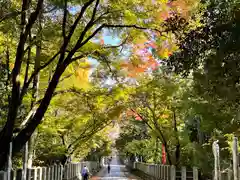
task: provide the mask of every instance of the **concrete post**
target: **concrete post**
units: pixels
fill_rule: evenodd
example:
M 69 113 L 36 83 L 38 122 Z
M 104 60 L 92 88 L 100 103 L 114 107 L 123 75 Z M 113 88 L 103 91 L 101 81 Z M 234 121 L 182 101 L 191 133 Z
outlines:
M 169 179 L 173 180 L 176 180 L 176 167 L 172 165 L 171 168 L 171 178 Z
M 193 180 L 198 180 L 198 169 L 195 167 L 193 167 Z
M 22 180 L 26 180 L 27 178 L 27 167 L 28 153 L 28 143 L 27 141 L 24 147 L 23 163 Z
M 160 179 L 164 178 L 163 177 L 163 165 L 160 165 Z
M 48 167 L 47 170 L 47 180 L 51 180 L 51 167 Z
M 43 180 L 42 177 L 42 169 L 44 168 L 41 167 L 39 168 L 38 169 L 38 180 Z
M 54 165 L 54 180 L 57 180 L 57 175 L 58 171 L 57 167 L 58 169 L 57 165 Z
M 214 141 L 212 145 L 212 148 L 214 156 L 214 180 L 220 180 L 220 170 L 219 155 L 219 151 L 218 140 L 216 141 Z
M 12 170 L 11 171 L 11 180 L 16 180 L 16 171 Z
M 239 138 L 235 137 L 233 139 L 232 151 L 233 157 L 233 178 L 234 180 L 238 180 L 238 139 Z
M 24 170 L 20 169 L 17 169 L 16 178 L 16 180 L 22 180 L 22 171 Z
M 12 164 L 12 142 L 10 142 L 9 147 L 8 161 L 7 174 L 7 180 L 11 180 L 11 176 Z
M 47 168 L 46 167 L 42 167 L 42 180 L 48 180 L 46 178 Z
M 60 175 L 59 180 L 61 180 L 63 179 L 63 167 L 64 166 L 60 165 L 60 172 L 59 177 Z
M 3 171 L 0 171 L 0 180 L 7 180 L 7 173 Z
M 170 165 L 167 165 L 167 180 L 170 180 Z
M 51 176 L 50 174 L 51 180 L 55 180 L 54 177 L 54 166 L 51 166 Z
M 27 168 L 27 180 L 31 180 L 32 173 L 31 169 Z
M 37 168 L 33 168 L 32 171 L 33 176 L 33 180 L 37 180 L 37 174 L 38 176 L 37 172 Z
M 163 174 L 162 178 L 165 179 L 165 173 L 166 175 L 165 168 L 167 166 L 163 165 L 162 166 L 163 171 L 162 169 Z
M 182 167 L 181 170 L 181 180 L 186 180 L 186 167 Z

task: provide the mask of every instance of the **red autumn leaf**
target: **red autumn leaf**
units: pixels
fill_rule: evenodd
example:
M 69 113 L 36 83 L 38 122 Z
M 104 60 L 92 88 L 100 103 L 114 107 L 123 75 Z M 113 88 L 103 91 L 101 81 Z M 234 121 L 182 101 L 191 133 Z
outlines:
M 135 118 L 135 119 L 139 121 L 143 119 L 141 117 L 137 115 Z

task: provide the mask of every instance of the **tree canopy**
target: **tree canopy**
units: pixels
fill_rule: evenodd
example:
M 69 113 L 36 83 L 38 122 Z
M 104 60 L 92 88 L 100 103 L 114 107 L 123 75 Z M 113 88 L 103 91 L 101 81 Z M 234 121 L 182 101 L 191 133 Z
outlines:
M 56 0 L 2 0 L 0 4 L 0 97 L 0 145 L 0 168 L 4 169 L 9 151 L 9 143 L 13 144 L 14 167 L 25 165 L 20 158 L 29 150 L 29 165 L 39 165 L 77 161 L 85 159 L 96 160 L 111 153 L 111 149 L 114 145 L 126 156 L 137 156 L 141 161 L 161 163 L 162 145 L 166 148 L 167 164 L 193 166 L 198 166 L 203 176 L 208 176 L 213 165 L 213 157 L 210 144 L 216 139 L 220 139 L 223 168 L 230 164 L 230 142 L 232 137 L 239 134 L 239 51 L 239 2 L 219 0 L 215 1 L 181 0 L 170 1 L 164 0 Z M 115 131 L 120 125 L 120 135 L 115 141 L 110 132 Z

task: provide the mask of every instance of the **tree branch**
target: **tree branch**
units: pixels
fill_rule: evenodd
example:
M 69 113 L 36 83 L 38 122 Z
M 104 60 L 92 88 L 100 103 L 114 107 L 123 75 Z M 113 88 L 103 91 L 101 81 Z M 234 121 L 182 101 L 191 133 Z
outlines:
M 67 8 L 67 0 L 64 0 L 64 7 L 63 12 L 64 10 L 63 14 L 64 12 L 62 27 L 62 34 L 64 41 L 66 37 L 66 24 L 68 11 Z
M 5 20 L 7 20 L 7 19 L 16 17 L 22 13 L 23 12 L 17 11 L 13 11 L 15 12 L 10 12 L 6 14 L 5 14 L 1 17 L 0 18 L 0 23 Z
M 24 84 L 22 88 L 22 90 L 20 96 L 20 100 L 22 100 L 30 84 L 34 78 L 41 70 L 45 68 L 54 61 L 54 60 L 60 53 L 60 51 L 58 52 L 49 60 L 43 65 L 41 66 L 32 73 L 28 81 L 25 83 Z
M 141 30 L 152 30 L 160 33 L 164 32 L 159 30 L 159 29 L 147 27 L 143 27 L 133 24 L 134 25 L 129 24 L 131 25 L 117 25 L 109 24 L 105 24 L 104 27 L 109 28 L 133 28 Z
M 101 25 L 89 36 L 83 41 L 79 44 L 76 47 L 75 51 L 80 48 L 84 45 L 90 40 L 100 31 L 104 28 L 133 28 L 141 30 L 151 30 L 156 31 L 160 33 L 164 32 L 159 30 L 155 28 L 153 28 L 143 27 L 135 25 L 119 25 L 107 24 L 103 24 Z
M 73 50 L 74 52 L 82 46 L 81 44 L 84 38 L 84 37 L 89 29 L 95 24 L 95 21 L 94 21 L 96 14 L 97 8 L 99 4 L 99 1 L 101 0 L 96 0 L 96 3 L 94 7 L 90 21 L 88 22 L 84 29 L 81 33 L 79 38 L 76 44 L 74 49 Z
M 102 47 L 108 49 L 111 48 L 117 48 L 123 46 L 125 44 L 126 44 L 128 37 L 127 37 L 119 44 L 117 45 L 107 46 Z
M 85 12 L 88 6 L 89 6 L 95 1 L 93 0 L 89 0 L 89 1 L 85 3 L 81 9 L 81 10 L 77 18 L 74 23 L 71 27 L 67 38 L 70 40 L 71 37 L 80 20 Z
M 70 26 L 70 30 L 69 33 L 67 37 L 65 37 L 64 42 L 61 48 L 61 54 L 59 58 L 59 64 L 63 62 L 65 58 L 65 53 L 67 49 L 68 44 L 71 39 L 72 36 L 77 26 L 83 15 L 88 7 L 89 6 L 95 1 L 93 0 L 89 0 L 89 1 L 85 3 L 81 9 L 81 10 L 78 16 L 71 27 Z M 72 57 L 76 51 L 72 50 L 71 50 L 66 58 L 67 59 L 70 61 Z M 68 64 L 68 62 L 65 63 Z

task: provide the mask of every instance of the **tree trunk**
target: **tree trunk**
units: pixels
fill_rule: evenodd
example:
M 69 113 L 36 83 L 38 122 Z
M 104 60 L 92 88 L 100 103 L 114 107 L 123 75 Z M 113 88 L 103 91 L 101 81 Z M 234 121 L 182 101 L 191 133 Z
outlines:
M 36 43 L 36 56 L 35 60 L 34 69 L 35 71 L 40 68 L 40 62 L 41 50 L 42 30 L 41 19 L 42 17 L 43 19 L 42 14 L 40 11 L 39 18 L 39 28 L 37 36 L 38 41 Z M 39 97 L 39 83 L 40 73 L 37 73 L 34 78 L 33 83 L 32 92 L 32 96 L 31 109 L 33 108 L 36 101 L 38 101 Z M 31 168 L 32 166 L 34 150 L 34 147 L 37 134 L 37 128 L 34 133 L 32 135 L 29 141 L 28 146 L 29 149 L 28 150 L 29 155 L 28 156 L 28 168 Z
M 32 134 L 40 123 L 44 115 L 47 110 L 48 106 L 49 105 L 54 92 L 57 86 L 59 80 L 62 74 L 63 73 L 67 66 L 67 64 L 60 64 L 62 65 L 58 65 L 51 81 L 48 87 L 44 97 L 35 113 L 33 117 L 28 124 L 17 136 L 14 140 L 13 153 L 13 154 L 19 151 L 26 142 L 28 141 Z
M 155 145 L 155 150 L 154 159 L 154 163 L 157 164 L 158 151 L 159 147 L 159 141 L 158 140 L 160 139 L 156 138 Z
M 27 176 L 27 170 L 28 164 L 27 166 L 28 158 L 28 142 L 27 142 L 24 147 L 23 154 L 23 160 L 22 158 L 23 163 L 22 178 L 22 180 L 26 180 Z M 25 83 L 28 81 L 28 75 L 29 67 L 31 59 L 31 48 L 32 50 L 31 45 L 32 42 L 31 39 L 32 41 L 31 37 L 31 33 L 29 33 L 29 44 L 28 55 L 26 67 L 25 72 L 24 84 Z
M 19 107 L 21 103 L 20 94 L 20 86 L 19 77 L 23 60 L 24 54 L 24 49 L 29 33 L 30 32 L 33 25 L 36 21 L 43 4 L 43 0 L 38 0 L 35 12 L 31 14 L 27 24 L 26 26 L 26 12 L 29 7 L 30 3 L 30 1 L 22 1 L 21 23 L 21 31 L 15 59 L 14 67 L 12 71 L 12 84 L 11 99 L 9 103 L 9 108 L 8 112 L 7 121 L 4 126 L 0 133 L 0 142 L 1 146 L 0 155 L 0 169 L 4 168 L 5 165 L 7 161 L 8 152 L 8 148 L 11 141 L 12 141 L 15 122 L 18 112 Z
M 174 131 L 176 142 L 175 157 L 175 165 L 178 166 L 180 159 L 180 143 L 178 133 L 177 126 L 176 113 L 174 109 L 173 112 L 173 125 Z

